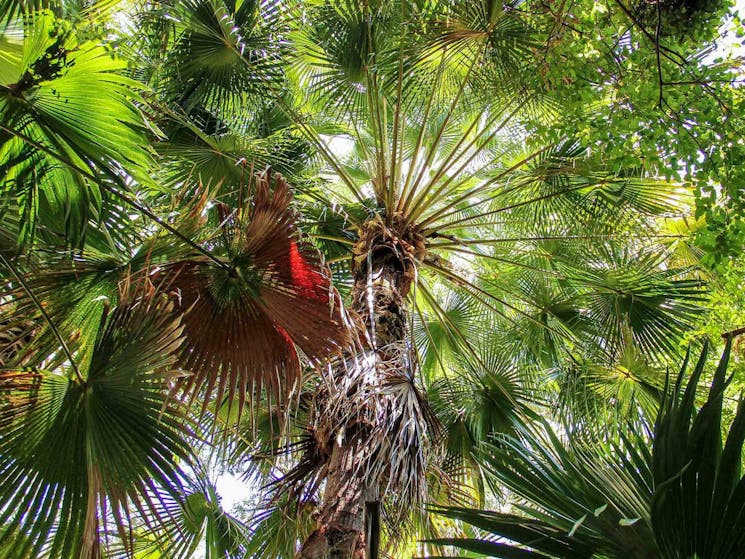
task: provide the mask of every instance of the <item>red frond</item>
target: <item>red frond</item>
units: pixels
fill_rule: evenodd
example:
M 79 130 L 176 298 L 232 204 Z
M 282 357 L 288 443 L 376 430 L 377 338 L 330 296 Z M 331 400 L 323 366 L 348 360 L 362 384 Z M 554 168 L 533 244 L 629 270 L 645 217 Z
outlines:
M 256 178 L 254 201 L 250 212 L 237 213 L 238 217 L 226 226 L 231 228 L 230 245 L 222 248 L 226 254 L 218 254 L 219 247 L 212 252 L 226 264 L 223 268 L 206 258 L 193 259 L 175 264 L 164 270 L 171 290 L 179 293 L 186 341 L 181 358 L 182 366 L 193 374 L 183 381 L 182 389 L 193 396 L 205 395 L 205 407 L 209 397 L 235 399 L 241 409 L 247 395 L 262 387 L 268 388 L 278 397 L 285 397 L 300 378 L 300 361 L 296 347 L 311 361 L 319 362 L 339 352 L 351 340 L 342 315 L 341 302 L 314 247 L 301 239 L 295 225 L 296 214 L 290 207 L 292 196 L 288 185 L 281 176 L 265 174 Z
M 257 178 L 255 205 L 251 221 L 246 229 L 244 251 L 253 255 L 256 265 L 266 271 L 265 280 L 261 283 L 260 302 L 272 320 L 285 331 L 310 360 L 322 360 L 349 342 L 349 334 L 341 315 L 341 302 L 335 291 L 331 288 L 328 270 L 323 266 L 318 253 L 314 247 L 300 238 L 295 226 L 296 215 L 289 205 L 292 198 L 288 185 L 282 176 L 265 174 Z

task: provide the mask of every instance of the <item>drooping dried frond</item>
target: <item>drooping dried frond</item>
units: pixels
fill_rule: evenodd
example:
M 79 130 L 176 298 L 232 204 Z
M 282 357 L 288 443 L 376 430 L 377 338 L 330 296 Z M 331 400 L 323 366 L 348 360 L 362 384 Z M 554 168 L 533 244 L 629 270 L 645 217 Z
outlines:
M 237 396 L 241 406 L 247 393 L 262 385 L 268 385 L 277 393 L 282 379 L 294 382 L 299 372 L 299 361 L 291 339 L 274 325 L 252 296 L 243 297 L 239 290 L 236 299 L 230 299 L 231 294 L 221 300 L 214 297 L 210 292 L 211 283 L 222 281 L 224 285 L 235 279 L 236 283 L 241 279 L 228 277 L 229 272 L 215 268 L 205 261 L 192 261 L 180 265 L 173 282 L 178 291 L 184 316 L 185 334 L 188 340 L 181 353 L 182 367 L 192 373 L 182 381 L 182 389 L 195 396 L 200 393 L 215 395 L 218 401 Z M 210 400 L 205 398 L 204 407 Z
M 328 273 L 317 251 L 309 244 L 298 237 L 296 226 L 297 216 L 289 207 L 292 197 L 288 183 L 278 174 L 274 181 L 274 190 L 270 194 L 271 175 L 265 174 L 256 181 L 255 203 L 250 223 L 244 234 L 244 254 L 253 254 L 255 265 L 271 273 L 269 280 L 261 284 L 261 302 L 270 318 L 283 329 L 309 359 L 316 361 L 336 352 L 349 343 L 349 333 L 345 322 L 340 299 L 330 284 Z
M 363 478 L 369 486 L 379 486 L 378 498 L 384 504 L 384 516 L 392 527 L 405 519 L 414 505 L 428 500 L 426 473 L 442 442 L 440 425 L 414 379 L 410 353 L 402 343 L 387 346 L 377 353 L 369 351 L 341 361 L 335 367 L 329 366 L 322 376 L 307 428 L 310 435 L 300 447 L 303 454 L 296 466 L 279 482 L 302 498 L 311 498 L 327 473 L 333 452 L 343 446 L 355 460 L 345 468 L 351 485 Z
M 297 215 L 290 207 L 292 196 L 288 183 L 280 176 L 265 173 L 254 180 L 255 191 L 252 205 L 231 212 L 225 207 L 219 207 L 221 217 L 220 232 L 210 250 L 217 259 L 193 258 L 169 266 L 162 273 L 169 276 L 170 289 L 179 293 L 187 342 L 181 356 L 182 365 L 193 374 L 183 380 L 181 388 L 192 396 L 205 395 L 204 409 L 212 395 L 220 402 L 226 397 L 242 408 L 248 394 L 265 386 L 278 398 L 286 397 L 299 380 L 300 360 L 296 347 L 312 362 L 320 362 L 348 344 L 349 337 L 340 300 L 316 251 L 299 237 L 295 224 Z

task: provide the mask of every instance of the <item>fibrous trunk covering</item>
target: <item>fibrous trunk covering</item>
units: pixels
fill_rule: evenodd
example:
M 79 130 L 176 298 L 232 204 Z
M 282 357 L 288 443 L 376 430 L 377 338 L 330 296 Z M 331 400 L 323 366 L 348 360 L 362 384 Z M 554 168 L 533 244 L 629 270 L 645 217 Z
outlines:
M 431 428 L 431 418 L 414 384 L 415 364 L 407 338 L 408 322 L 406 299 L 415 278 L 416 263 L 423 253 L 422 239 L 410 231 L 408 235 L 379 221 L 370 221 L 362 231 L 355 249 L 354 288 L 352 294 L 352 309 L 358 315 L 363 341 L 361 350 L 328 370 L 316 398 L 312 420 L 315 442 L 314 451 L 318 466 L 315 478 L 326 482 L 316 530 L 302 546 L 297 559 L 367 559 L 370 542 L 365 533 L 366 509 L 376 516 L 381 502 L 389 505 L 388 517 L 394 513 L 404 516 L 411 505 L 423 499 L 425 488 L 423 477 L 427 454 L 427 430 Z

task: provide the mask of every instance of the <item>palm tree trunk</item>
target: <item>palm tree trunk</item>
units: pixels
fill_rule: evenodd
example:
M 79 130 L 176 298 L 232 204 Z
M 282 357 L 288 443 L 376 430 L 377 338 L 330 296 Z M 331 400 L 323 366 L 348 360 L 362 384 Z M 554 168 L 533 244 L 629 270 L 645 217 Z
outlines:
M 394 401 L 381 388 L 386 382 L 383 364 L 395 362 L 406 341 L 408 319 L 405 302 L 414 277 L 411 245 L 395 237 L 396 246 L 381 241 L 381 235 L 363 235 L 355 250 L 355 282 L 352 294 L 352 308 L 364 326 L 368 348 L 335 373 L 337 378 L 334 385 L 342 388 L 328 397 L 341 399 L 339 408 L 349 404 L 345 424 L 335 426 L 333 440 L 329 445 L 323 502 L 320 507 L 317 528 L 303 545 L 296 559 L 376 559 L 368 556 L 365 510 L 377 510 L 377 504 L 388 483 L 389 471 L 385 465 L 388 460 L 381 450 L 380 440 L 386 429 Z
M 298 559 L 366 559 L 364 528 L 365 524 L 364 513 L 365 495 L 371 484 L 356 473 L 364 459 L 351 445 L 343 443 L 334 446 L 330 460 L 323 503 L 321 508 L 317 529 L 306 541 L 298 555 Z

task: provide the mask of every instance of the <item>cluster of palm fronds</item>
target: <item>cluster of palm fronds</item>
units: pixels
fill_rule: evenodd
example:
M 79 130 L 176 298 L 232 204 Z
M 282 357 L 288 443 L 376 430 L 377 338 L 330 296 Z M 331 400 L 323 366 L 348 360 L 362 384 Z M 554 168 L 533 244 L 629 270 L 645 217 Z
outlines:
M 703 405 L 696 411 L 697 388 L 705 368 L 708 346 L 704 347 L 693 371 L 687 376 L 687 357 L 669 397 L 665 399 L 653 427 L 623 435 L 620 440 L 585 440 L 572 432 L 563 440 L 547 422 L 539 429 L 523 429 L 517 438 L 504 438 L 485 447 L 481 459 L 495 481 L 518 497 L 517 514 L 466 509 L 440 509 L 441 513 L 479 528 L 482 538 L 442 539 L 431 543 L 452 545 L 490 557 L 553 557 L 671 558 L 678 557 L 725 558 L 742 557 L 745 552 L 743 533 L 743 502 L 742 451 L 745 438 L 745 408 L 741 399 L 724 445 L 722 439 L 722 416 L 725 391 L 733 376 L 726 377 L 731 344 L 729 339 Z
M 286 402 L 299 382 L 301 349 L 304 360 L 316 361 L 342 350 L 349 338 L 342 319 L 343 309 L 313 251 L 296 235 L 287 186 L 281 177 L 261 176 L 250 184 L 256 189 L 249 204 L 221 217 L 220 225 L 199 244 L 200 252 L 181 242 L 174 245 L 158 236 L 143 239 L 127 259 L 85 251 L 71 259 L 63 255 L 33 265 L 33 274 L 20 272 L 18 262 L 2 258 L 7 278 L 2 302 L 4 367 L 0 375 L 3 486 L 3 525 L 15 527 L 3 536 L 28 535 L 16 549 L 18 557 L 47 553 L 51 556 L 97 556 L 103 553 L 107 521 L 118 527 L 117 546 L 133 541 L 127 527 L 134 510 L 151 523 L 168 525 L 169 506 L 186 507 L 184 468 L 194 463 L 195 419 L 225 402 L 234 402 L 239 417 L 245 401 L 259 396 L 264 387 L 276 402 Z M 194 231 L 194 220 L 201 223 L 206 197 L 198 198 L 180 231 Z M 177 522 L 167 537 L 177 541 L 182 528 Z M 43 508 L 45 514 L 28 516 L 27 509 Z M 53 527 L 58 536 L 49 540 L 46 532 Z M 189 404 L 198 398 L 202 402 L 191 412 Z M 179 544 L 180 554 L 193 548 Z
M 641 494 L 659 479 L 622 469 L 646 460 L 645 448 L 602 423 L 644 425 L 666 399 L 664 366 L 678 354 L 685 332 L 697 320 L 705 294 L 685 233 L 665 228 L 689 210 L 683 188 L 650 175 L 641 168 L 611 169 L 572 135 L 553 145 L 534 145 L 528 133 L 531 123 L 556 123 L 560 105 L 535 77 L 534 52 L 548 40 L 541 13 L 498 2 L 191 0 L 140 3 L 56 1 L 46 4 L 0 1 L 0 497 L 0 553 L 10 557 L 190 557 L 206 534 L 208 557 L 292 557 L 308 534 L 324 532 L 324 511 L 348 493 L 357 526 L 380 502 L 386 550 L 401 550 L 419 535 L 436 536 L 453 528 L 420 508 L 424 501 L 482 506 L 490 492 L 482 444 L 500 434 L 520 435 L 491 447 L 494 473 L 519 472 L 517 454 L 536 450 L 548 461 L 579 458 L 583 465 L 555 486 L 573 492 L 575 477 L 601 476 L 597 461 L 609 455 L 625 500 L 608 507 L 590 482 L 582 486 L 593 498 L 563 511 L 557 525 L 504 517 L 507 525 L 546 531 L 560 547 L 588 532 L 585 551 L 615 534 L 643 530 Z M 201 461 L 206 456 L 265 487 L 250 523 L 224 512 Z M 611 437 L 605 448 L 565 450 L 552 435 L 525 427 L 543 413 L 581 432 Z M 525 468 L 524 484 L 537 484 L 542 470 Z

